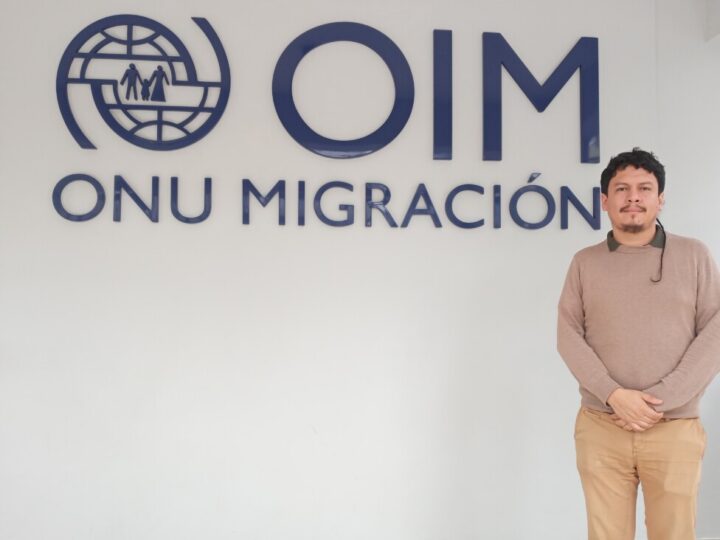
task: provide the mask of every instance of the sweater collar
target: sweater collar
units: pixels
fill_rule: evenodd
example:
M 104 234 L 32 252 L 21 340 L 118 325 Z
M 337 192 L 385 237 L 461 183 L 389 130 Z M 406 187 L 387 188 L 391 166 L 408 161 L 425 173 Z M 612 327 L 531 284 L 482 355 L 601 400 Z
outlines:
M 653 238 L 648 245 L 658 248 L 662 248 L 665 242 L 665 234 L 663 228 L 659 226 L 656 226 L 656 232 Z M 621 245 L 614 237 L 612 230 L 607 233 L 607 243 L 609 251 L 612 252 L 616 251 Z

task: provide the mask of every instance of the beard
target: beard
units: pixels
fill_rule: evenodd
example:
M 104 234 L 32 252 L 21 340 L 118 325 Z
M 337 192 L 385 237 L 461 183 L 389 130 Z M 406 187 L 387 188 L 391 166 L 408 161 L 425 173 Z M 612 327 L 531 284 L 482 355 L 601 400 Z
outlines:
M 639 234 L 650 228 L 654 223 L 650 224 L 644 223 L 627 223 L 623 224 L 620 224 L 619 229 L 623 232 L 631 234 Z M 637 205 L 628 205 L 619 210 L 623 213 L 633 206 L 639 206 Z M 644 216 L 645 212 L 646 214 L 646 210 L 644 207 L 640 207 Z
M 645 225 L 639 224 L 630 224 L 628 225 L 620 225 L 619 229 L 623 232 L 633 234 L 638 234 L 649 228 Z

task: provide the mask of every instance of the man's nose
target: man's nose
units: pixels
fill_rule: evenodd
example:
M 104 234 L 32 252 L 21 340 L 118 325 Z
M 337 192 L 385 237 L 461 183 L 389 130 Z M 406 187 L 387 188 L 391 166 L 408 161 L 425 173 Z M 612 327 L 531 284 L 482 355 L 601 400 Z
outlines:
M 628 190 L 628 201 L 631 202 L 636 202 L 640 200 L 640 194 L 639 190 Z

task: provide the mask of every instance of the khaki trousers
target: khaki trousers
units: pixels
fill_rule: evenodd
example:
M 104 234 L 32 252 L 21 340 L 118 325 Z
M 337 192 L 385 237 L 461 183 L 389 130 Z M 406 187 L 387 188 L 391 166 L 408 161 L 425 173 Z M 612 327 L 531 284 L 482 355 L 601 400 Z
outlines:
M 586 502 L 589 540 L 633 540 L 635 536 L 635 519 L 638 482 L 642 485 L 645 507 L 645 520 L 649 540 L 694 540 L 697 493 L 706 441 L 706 436 L 699 419 L 664 419 L 644 432 L 629 432 L 615 425 L 609 414 L 582 407 L 577 416 L 575 431 L 577 462 Z

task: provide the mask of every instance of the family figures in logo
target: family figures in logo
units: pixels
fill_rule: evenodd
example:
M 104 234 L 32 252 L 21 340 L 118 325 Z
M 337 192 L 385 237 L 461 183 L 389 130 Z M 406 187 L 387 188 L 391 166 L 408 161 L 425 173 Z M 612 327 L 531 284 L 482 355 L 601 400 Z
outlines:
M 164 71 L 163 67 L 159 65 L 149 79 L 143 79 L 139 71 L 132 62 L 120 81 L 120 85 L 126 84 L 125 100 L 129 100 L 132 92 L 133 99 L 138 100 L 137 87 L 138 81 L 140 81 L 141 87 L 141 97 L 143 101 L 151 101 L 166 102 L 164 83 L 170 84 L 167 75 Z

